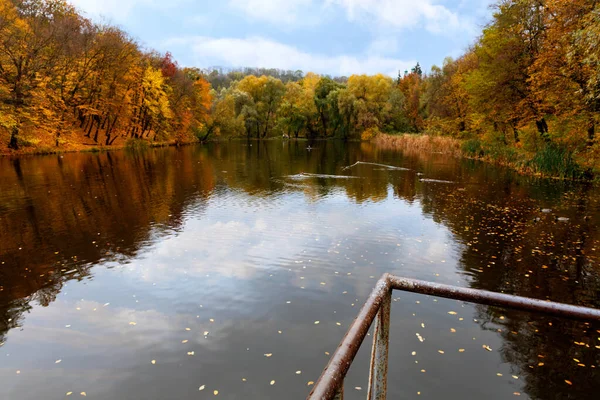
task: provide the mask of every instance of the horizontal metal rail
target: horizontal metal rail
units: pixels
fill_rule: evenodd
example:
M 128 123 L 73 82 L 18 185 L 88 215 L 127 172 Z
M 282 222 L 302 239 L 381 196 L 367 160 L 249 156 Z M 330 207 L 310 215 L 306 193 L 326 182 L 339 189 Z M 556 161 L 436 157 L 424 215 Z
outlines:
M 526 311 L 541 313 L 553 316 L 586 321 L 600 321 L 600 310 L 546 301 L 470 288 L 465 288 L 394 276 L 386 273 L 380 279 L 339 345 L 307 399 L 312 400 L 321 400 L 342 399 L 344 379 L 352 363 L 374 320 L 376 320 L 370 368 L 369 388 L 367 396 L 367 400 L 386 400 L 387 380 L 389 325 L 392 289 L 399 290 L 493 306 L 503 307 Z

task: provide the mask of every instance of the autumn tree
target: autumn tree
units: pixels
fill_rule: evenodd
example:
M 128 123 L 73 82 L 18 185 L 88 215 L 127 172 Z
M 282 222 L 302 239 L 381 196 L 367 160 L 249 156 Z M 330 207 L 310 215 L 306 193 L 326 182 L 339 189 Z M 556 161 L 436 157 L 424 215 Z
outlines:
M 582 126 L 586 126 L 588 145 L 593 143 L 600 110 L 600 5 L 597 1 L 581 0 L 566 1 L 546 0 L 543 21 L 545 29 L 541 49 L 538 56 L 529 68 L 531 75 L 530 79 L 536 100 L 543 104 L 546 111 L 562 117 L 580 120 Z

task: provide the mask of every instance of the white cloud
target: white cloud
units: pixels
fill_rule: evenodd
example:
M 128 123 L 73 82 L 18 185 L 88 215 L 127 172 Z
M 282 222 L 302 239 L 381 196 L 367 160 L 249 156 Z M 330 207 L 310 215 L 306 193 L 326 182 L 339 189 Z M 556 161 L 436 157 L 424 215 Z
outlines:
M 192 51 L 194 64 L 200 66 L 205 66 L 217 65 L 225 67 L 240 67 L 244 66 L 276 68 L 287 70 L 299 70 L 335 75 L 368 74 L 383 73 L 392 76 L 396 76 L 398 70 L 410 69 L 417 62 L 413 60 L 404 60 L 383 56 L 373 51 L 368 51 L 362 55 L 335 55 L 313 54 L 302 51 L 295 47 L 260 37 L 238 38 L 222 38 L 200 37 L 195 36 L 169 40 L 165 45 L 170 46 L 179 46 Z
M 88 17 L 97 17 L 101 16 L 120 21 L 122 21 L 126 19 L 134 8 L 140 5 L 146 5 L 153 0 L 71 0 L 70 2 L 76 7 L 86 13 Z
M 298 15 L 301 11 L 312 5 L 313 0 L 230 0 L 229 5 L 233 8 L 241 11 L 253 18 L 266 21 L 277 24 L 289 24 L 306 21 L 299 20 Z
M 429 31 L 433 33 L 443 33 L 449 30 L 471 29 L 471 24 L 464 20 L 456 13 L 442 5 L 436 4 L 431 0 L 326 0 L 326 4 L 338 6 L 345 10 L 347 17 L 350 21 L 371 22 L 397 28 L 411 28 L 422 25 Z
M 308 18 L 313 20 L 323 14 L 326 8 L 338 7 L 345 11 L 347 19 L 352 22 L 360 22 L 373 23 L 374 28 L 382 28 L 378 25 L 402 29 L 423 26 L 432 33 L 445 33 L 457 30 L 472 30 L 472 22 L 441 4 L 436 4 L 436 0 L 284 0 L 229 0 L 229 6 L 243 12 L 248 16 L 254 19 L 261 20 L 280 25 L 306 24 Z M 491 0 L 476 0 L 488 5 Z
M 172 9 L 190 0 L 171 0 L 166 2 L 157 0 L 70 0 L 70 3 L 80 10 L 84 12 L 86 16 L 95 19 L 99 17 L 103 17 L 115 22 L 124 23 L 129 22 L 134 10 L 139 9 L 146 9 L 150 8 L 154 10 L 161 10 Z

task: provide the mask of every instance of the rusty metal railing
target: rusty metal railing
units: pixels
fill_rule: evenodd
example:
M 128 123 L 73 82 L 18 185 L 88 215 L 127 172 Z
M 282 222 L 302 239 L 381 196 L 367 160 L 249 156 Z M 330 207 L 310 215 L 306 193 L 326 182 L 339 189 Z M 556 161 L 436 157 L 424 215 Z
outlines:
M 380 279 L 330 360 L 308 397 L 307 400 L 342 400 L 344 379 L 352 363 L 374 320 L 373 344 L 371 357 L 369 383 L 367 400 L 386 400 L 387 387 L 388 350 L 391 297 L 393 289 L 465 301 L 479 304 L 503 307 L 546 314 L 553 316 L 586 321 L 600 321 L 600 310 L 551 302 L 475 289 L 465 288 L 394 276 L 386 273 Z

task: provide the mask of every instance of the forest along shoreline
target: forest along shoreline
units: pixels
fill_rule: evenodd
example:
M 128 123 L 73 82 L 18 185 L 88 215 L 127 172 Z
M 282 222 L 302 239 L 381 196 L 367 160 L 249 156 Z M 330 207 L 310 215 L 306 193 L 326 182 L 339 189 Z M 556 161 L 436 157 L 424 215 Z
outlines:
M 600 119 L 600 3 L 581 0 L 541 3 L 535 0 L 497 1 L 491 19 L 476 42 L 458 59 L 446 58 L 441 66 L 424 71 L 419 63 L 395 76 L 359 74 L 333 77 L 309 72 L 260 68 L 221 69 L 180 66 L 171 54 L 146 49 L 120 28 L 92 21 L 67 2 L 0 0 L 0 154 L 48 154 L 72 151 L 100 151 L 115 148 L 142 148 L 237 138 L 242 139 L 298 138 L 376 141 L 382 145 L 408 150 L 440 151 L 508 166 L 524 174 L 565 179 L 593 179 L 600 176 L 600 141 L 595 133 Z
M 420 152 L 445 154 L 457 158 L 471 159 L 512 169 L 523 175 L 564 180 L 598 180 L 599 176 L 579 170 L 579 174 L 568 176 L 557 171 L 553 174 L 538 167 L 535 153 L 511 153 L 513 157 L 507 157 L 505 153 L 496 151 L 487 147 L 481 142 L 473 144 L 473 140 L 467 140 L 444 136 L 434 136 L 426 134 L 387 134 L 381 133 L 370 140 L 361 142 L 370 142 L 381 148 L 398 151 L 407 154 L 412 154 Z M 196 140 L 188 141 L 177 141 L 155 142 L 141 139 L 135 140 L 129 140 L 124 143 L 110 146 L 100 146 L 81 144 L 75 145 L 68 149 L 54 149 L 30 147 L 18 150 L 0 152 L 0 156 L 8 157 L 58 154 L 82 152 L 89 152 L 93 153 L 110 151 L 127 150 L 142 151 L 152 148 L 185 146 L 228 141 L 265 141 L 282 140 L 279 136 L 264 139 L 231 137 L 227 138 L 217 138 L 201 142 Z M 333 138 L 320 138 L 314 139 L 298 137 L 283 140 L 310 142 L 308 141 L 341 140 Z M 348 139 L 355 142 L 360 141 Z

